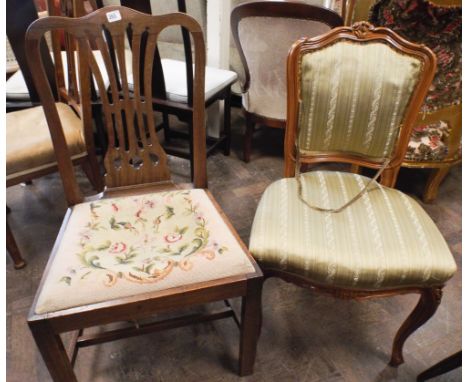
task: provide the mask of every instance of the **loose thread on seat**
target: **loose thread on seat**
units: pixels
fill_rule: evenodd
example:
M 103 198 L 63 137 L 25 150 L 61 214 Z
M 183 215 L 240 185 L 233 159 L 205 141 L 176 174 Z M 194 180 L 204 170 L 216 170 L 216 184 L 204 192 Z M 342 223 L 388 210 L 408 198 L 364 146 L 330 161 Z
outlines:
M 303 192 L 303 188 L 302 183 L 300 177 L 300 161 L 299 138 L 299 131 L 297 131 L 295 146 L 296 146 L 295 175 L 295 179 L 297 184 L 298 196 L 299 200 L 310 208 L 320 212 L 338 213 L 342 211 L 354 203 L 362 197 L 367 191 L 371 184 L 377 180 L 377 179 L 389 165 L 391 158 L 387 158 L 383 164 L 383 165 L 378 171 L 373 178 L 368 181 L 364 188 L 359 191 L 356 195 L 340 207 L 336 208 L 325 208 L 314 205 L 307 201 L 304 197 Z

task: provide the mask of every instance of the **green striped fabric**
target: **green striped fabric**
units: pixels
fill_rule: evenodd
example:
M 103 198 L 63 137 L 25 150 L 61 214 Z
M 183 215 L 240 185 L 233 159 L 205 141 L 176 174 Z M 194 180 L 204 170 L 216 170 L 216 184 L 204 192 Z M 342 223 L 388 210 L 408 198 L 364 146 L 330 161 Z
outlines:
M 417 82 L 422 64 L 418 59 L 397 52 L 382 42 L 375 43 L 359 44 L 347 41 L 339 41 L 333 45 L 304 55 L 301 62 L 301 105 L 299 119 L 299 147 L 302 154 L 311 155 L 322 152 L 340 152 L 380 158 L 388 157 L 392 152 L 407 105 Z
M 297 194 L 297 184 L 295 178 L 286 178 L 275 182 L 269 186 L 263 195 L 257 210 L 252 229 L 250 241 L 250 251 L 262 267 L 285 270 L 304 276 L 319 284 L 358 289 L 375 290 L 414 286 L 426 286 L 441 285 L 453 275 L 456 270 L 455 262 L 444 239 L 433 221 L 415 201 L 399 191 L 376 184 L 356 202 L 340 213 L 326 213 L 313 210 L 300 201 Z M 369 179 L 356 174 L 321 171 L 315 171 L 301 175 L 305 200 L 325 208 L 335 208 L 342 205 L 362 189 Z

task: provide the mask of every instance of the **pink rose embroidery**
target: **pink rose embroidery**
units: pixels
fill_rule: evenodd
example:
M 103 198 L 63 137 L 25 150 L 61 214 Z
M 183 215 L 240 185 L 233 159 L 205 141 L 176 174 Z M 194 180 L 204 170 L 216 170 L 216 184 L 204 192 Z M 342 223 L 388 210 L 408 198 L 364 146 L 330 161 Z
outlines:
M 126 250 L 127 246 L 125 243 L 121 242 L 117 242 L 110 246 L 109 252 L 115 254 L 124 252 Z
M 182 235 L 178 233 L 171 233 L 164 236 L 164 240 L 168 243 L 173 243 L 178 241 L 182 239 Z

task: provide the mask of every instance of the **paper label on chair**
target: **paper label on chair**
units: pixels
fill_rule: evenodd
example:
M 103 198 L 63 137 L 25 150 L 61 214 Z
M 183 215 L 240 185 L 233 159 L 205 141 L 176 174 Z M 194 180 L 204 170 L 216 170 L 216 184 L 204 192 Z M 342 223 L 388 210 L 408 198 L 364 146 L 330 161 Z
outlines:
M 110 23 L 113 22 L 115 22 L 121 20 L 122 18 L 119 10 L 117 10 L 110 12 L 106 13 L 107 18 Z

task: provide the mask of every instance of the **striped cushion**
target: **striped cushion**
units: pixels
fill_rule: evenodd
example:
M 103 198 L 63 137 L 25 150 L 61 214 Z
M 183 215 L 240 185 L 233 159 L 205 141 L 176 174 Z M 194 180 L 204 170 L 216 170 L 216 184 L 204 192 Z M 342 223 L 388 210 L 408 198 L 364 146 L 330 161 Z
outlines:
M 372 157 L 377 159 L 389 156 L 392 152 L 410 98 L 418 80 L 422 65 L 419 60 L 411 56 L 401 54 L 380 41 L 363 44 L 346 41 L 340 41 L 328 47 L 305 54 L 301 62 L 301 94 L 302 100 L 299 119 L 299 148 L 304 155 L 312 155 L 324 152 L 339 152 Z
M 453 275 L 456 269 L 454 260 L 444 239 L 435 224 L 420 206 L 412 199 L 399 191 L 376 184 L 356 202 L 338 214 L 313 211 L 298 199 L 296 179 L 286 178 L 275 182 L 269 186 L 263 195 L 256 213 L 250 238 L 250 251 L 263 267 L 289 271 L 308 278 L 318 284 L 357 289 L 375 290 L 411 286 L 422 286 L 441 285 Z M 369 179 L 359 175 L 338 172 L 316 171 L 301 175 L 304 196 L 307 201 L 324 208 L 338 208 L 361 190 Z

